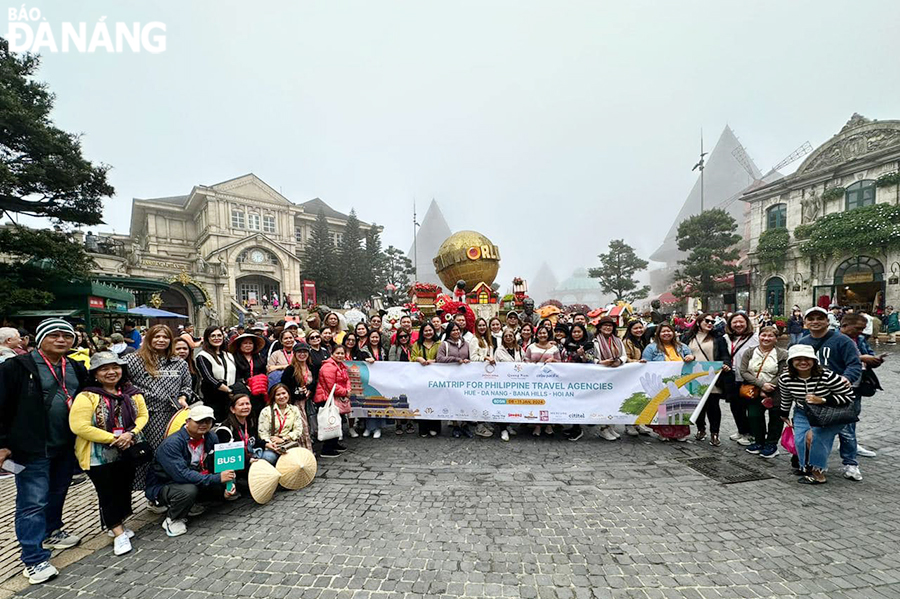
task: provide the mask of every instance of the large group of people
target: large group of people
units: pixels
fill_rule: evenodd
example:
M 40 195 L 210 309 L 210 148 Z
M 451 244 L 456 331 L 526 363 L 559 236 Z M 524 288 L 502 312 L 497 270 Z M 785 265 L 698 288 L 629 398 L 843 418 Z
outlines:
M 166 515 L 161 525 L 170 537 L 186 533 L 188 518 L 201 514 L 207 501 L 231 501 L 246 493 L 249 464 L 258 459 L 274 463 L 289 447 L 305 447 L 323 459 L 335 458 L 348 449 L 339 439 L 317 440 L 317 411 L 332 394 L 349 437 L 381 438 L 390 424 L 383 418 L 352 419 L 347 361 L 400 361 L 419 365 L 512 362 L 591 364 L 613 369 L 630 362 L 713 360 L 724 365 L 697 421 L 693 440 L 719 448 L 723 400 L 729 407 L 737 431 L 729 438 L 760 458 L 776 457 L 784 426 L 792 426 L 796 452 L 791 462 L 801 484 L 823 484 L 834 439 L 839 438 L 844 478 L 862 480 L 857 457 L 874 454 L 857 443 L 856 426 L 863 398 L 879 388 L 874 371 L 885 359 L 873 353 L 865 332 L 871 321 L 862 313 L 845 313 L 833 328 L 834 313 L 816 306 L 800 314 L 802 335 L 790 330 L 791 344 L 787 350 L 777 345 L 780 329 L 743 312 L 692 315 L 689 319 L 634 318 L 620 331 L 616 319 L 566 313 L 554 321 L 539 318 L 533 310 L 473 321 L 463 312 L 419 319 L 404 315 L 395 331 L 385 327 L 380 313 L 347 327 L 338 313 L 312 314 L 304 326 L 296 322 L 253 323 L 249 328 L 210 326 L 197 337 L 189 324 L 177 332 L 160 323 L 140 332 L 133 322 L 100 343 L 59 317 L 44 320 L 33 333 L 0 327 L 0 466 L 15 473 L 17 489 L 15 525 L 27 577 L 33 583 L 43 582 L 57 573 L 49 561 L 50 550 L 75 546 L 80 540 L 65 530 L 61 511 L 73 474 L 85 472 L 97 491 L 102 526 L 110 531 L 116 556 L 130 551 L 133 534 L 124 524 L 131 513 L 132 490 L 143 489 L 152 510 Z M 523 431 L 537 437 L 561 434 L 573 443 L 583 438 L 584 426 L 530 425 L 452 421 L 446 425 L 451 437 L 498 437 L 504 442 Z M 245 467 L 238 471 L 213 472 L 215 444 L 235 442 L 245 446 Z M 689 440 L 692 431 L 685 425 L 625 426 L 628 436 L 650 435 L 664 442 Z M 443 432 L 442 420 L 393 421 L 393 433 L 435 438 Z M 615 442 L 621 436 L 614 426 L 598 426 L 598 437 Z M 176 415 L 187 411 L 186 424 L 173 430 Z

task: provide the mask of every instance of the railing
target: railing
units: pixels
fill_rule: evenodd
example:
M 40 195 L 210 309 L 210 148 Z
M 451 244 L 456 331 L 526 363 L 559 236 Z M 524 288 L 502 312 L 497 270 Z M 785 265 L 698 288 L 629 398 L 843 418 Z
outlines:
M 93 235 L 87 235 L 84 239 L 84 246 L 86 251 L 91 253 L 114 256 L 121 258 L 126 258 L 126 249 L 123 242 L 112 237 Z

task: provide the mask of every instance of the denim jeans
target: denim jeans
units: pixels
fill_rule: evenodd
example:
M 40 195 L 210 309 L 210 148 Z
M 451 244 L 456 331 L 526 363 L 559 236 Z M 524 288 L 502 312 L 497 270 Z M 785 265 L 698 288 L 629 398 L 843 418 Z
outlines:
M 42 543 L 49 534 L 63 527 L 62 512 L 67 492 L 72 479 L 76 462 L 74 452 L 70 450 L 54 458 L 40 458 L 22 463 L 24 470 L 16 475 L 16 500 L 15 523 L 16 536 L 21 546 L 21 559 L 27 567 L 49 560 L 51 552 L 42 548 Z
M 807 464 L 815 469 L 822 471 L 826 471 L 828 457 L 833 447 L 835 437 L 841 432 L 845 425 L 834 425 L 826 427 L 811 427 L 804 409 L 795 408 L 793 419 L 795 441 L 799 462 L 802 468 Z M 808 431 L 812 431 L 812 439 L 808 455 L 806 445 L 806 435 Z
M 848 465 L 859 466 L 857 459 L 858 455 L 858 445 L 856 437 L 856 422 L 844 425 L 839 434 L 839 450 L 843 465 Z M 861 412 L 861 398 L 857 395 L 854 401 L 857 415 Z
M 274 466 L 277 462 L 280 456 L 277 452 L 267 449 L 261 451 L 260 456 L 256 456 L 265 460 Z

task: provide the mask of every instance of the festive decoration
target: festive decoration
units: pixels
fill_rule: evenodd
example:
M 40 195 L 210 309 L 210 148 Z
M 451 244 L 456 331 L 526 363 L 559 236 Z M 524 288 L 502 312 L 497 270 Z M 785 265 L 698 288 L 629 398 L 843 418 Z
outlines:
M 491 304 L 497 304 L 498 300 L 498 294 L 494 291 L 485 282 L 479 282 L 465 297 L 468 304 L 484 305 Z
M 415 304 L 418 310 L 427 316 L 432 316 L 435 312 L 435 300 L 442 289 L 437 285 L 429 283 L 415 282 L 410 288 L 408 292 L 412 304 Z
M 483 282 L 490 286 L 494 281 L 498 272 L 500 259 L 499 250 L 489 239 L 482 234 L 474 231 L 460 231 L 447 238 L 440 247 L 437 255 L 433 260 L 437 274 L 445 286 L 449 289 L 453 289 L 458 281 L 466 281 L 465 291 L 470 292 L 479 282 Z

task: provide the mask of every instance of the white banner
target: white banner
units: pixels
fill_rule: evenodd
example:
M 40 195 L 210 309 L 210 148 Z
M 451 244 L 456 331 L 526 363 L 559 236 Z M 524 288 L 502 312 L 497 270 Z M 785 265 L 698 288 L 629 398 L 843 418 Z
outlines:
M 356 417 L 534 423 L 625 424 L 656 424 L 665 425 L 688 424 L 694 421 L 717 378 L 722 362 L 671 362 L 631 363 L 615 368 L 583 364 L 485 363 L 420 365 L 416 363 L 390 362 L 348 362 L 352 416 Z

